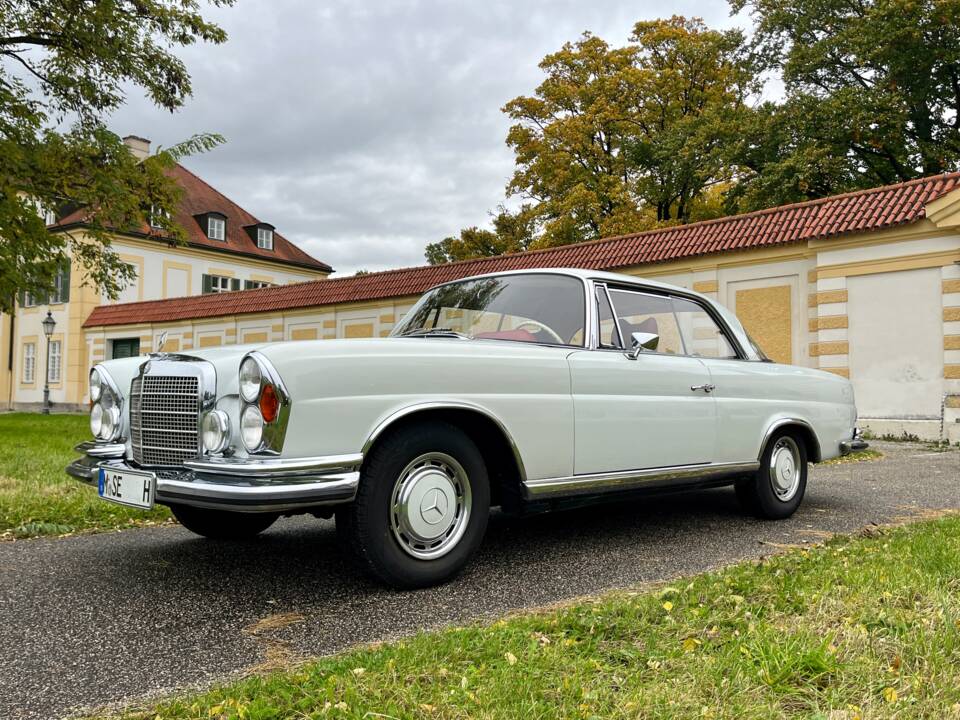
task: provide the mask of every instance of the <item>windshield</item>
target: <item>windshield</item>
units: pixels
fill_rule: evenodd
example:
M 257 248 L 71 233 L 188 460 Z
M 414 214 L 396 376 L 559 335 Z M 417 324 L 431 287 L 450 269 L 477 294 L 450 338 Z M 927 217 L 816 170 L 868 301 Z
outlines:
M 477 339 L 495 339 L 558 345 L 583 346 L 585 318 L 585 291 L 581 280 L 568 276 L 548 274 L 530 274 L 481 278 L 444 285 L 427 292 L 393 331 L 394 336 L 434 334 L 454 337 L 458 334 Z

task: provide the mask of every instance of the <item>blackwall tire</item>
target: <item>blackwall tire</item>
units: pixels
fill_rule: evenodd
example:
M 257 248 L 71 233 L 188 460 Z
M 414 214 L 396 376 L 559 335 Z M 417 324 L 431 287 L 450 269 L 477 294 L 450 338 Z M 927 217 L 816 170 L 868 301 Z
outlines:
M 341 532 L 349 533 L 352 551 L 366 571 L 377 580 L 395 589 L 410 589 L 433 586 L 450 580 L 467 564 L 482 542 L 489 517 L 490 491 L 486 467 L 478 448 L 464 431 L 445 422 L 430 421 L 404 427 L 382 439 L 365 460 L 356 499 L 343 523 Z M 338 511 L 338 526 L 343 511 Z
M 215 540 L 246 540 L 254 537 L 268 528 L 275 522 L 278 516 L 272 513 L 246 513 L 207 509 L 184 505 L 171 505 L 170 509 L 179 523 L 195 534 Z
M 774 435 L 769 439 L 760 459 L 760 467 L 757 472 L 736 482 L 736 493 L 744 508 L 761 519 L 784 519 L 793 515 L 799 507 L 804 496 L 808 477 L 808 455 L 803 439 L 787 430 Z

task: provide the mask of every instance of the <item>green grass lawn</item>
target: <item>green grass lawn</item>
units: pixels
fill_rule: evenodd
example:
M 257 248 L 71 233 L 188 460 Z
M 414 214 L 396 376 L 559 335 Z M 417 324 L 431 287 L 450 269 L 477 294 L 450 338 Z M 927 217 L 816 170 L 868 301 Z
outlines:
M 91 530 L 104 530 L 163 520 L 170 516 L 167 508 L 159 507 L 150 512 L 129 509 L 100 500 L 95 489 L 78 482 L 65 474 L 64 467 L 77 456 L 72 447 L 77 443 L 90 438 L 87 415 L 47 415 L 3 412 L 0 416 L 0 538 L 8 539 Z
M 464 718 L 799 718 L 843 719 L 960 717 L 960 517 L 953 516 L 855 539 L 834 539 L 824 546 L 739 565 L 639 592 L 613 594 L 558 609 L 513 617 L 490 625 L 453 629 L 339 655 L 129 712 L 125 717 L 167 720 L 194 718 Z

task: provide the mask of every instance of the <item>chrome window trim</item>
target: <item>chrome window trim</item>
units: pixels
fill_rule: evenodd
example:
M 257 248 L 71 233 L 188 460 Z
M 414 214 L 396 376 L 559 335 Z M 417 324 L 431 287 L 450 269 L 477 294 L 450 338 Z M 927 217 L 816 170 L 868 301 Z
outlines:
M 625 283 L 613 283 L 613 289 L 663 297 L 675 297 L 691 301 L 703 309 L 717 325 L 732 348 L 738 355 L 734 358 L 714 358 L 686 355 L 644 352 L 643 355 L 656 354 L 671 357 L 692 357 L 703 360 L 751 361 L 735 334 L 726 322 L 709 303 L 705 303 L 703 298 L 693 294 L 647 286 L 640 283 L 635 284 Z M 603 285 L 606 289 L 615 316 L 616 309 L 609 294 L 611 286 L 610 282 L 606 280 L 591 280 L 594 287 Z M 596 345 L 592 349 L 609 352 L 611 351 L 623 353 L 623 349 L 602 348 Z M 596 305 L 596 299 L 592 304 Z
M 482 341 L 486 340 L 504 342 L 522 343 L 528 345 L 536 345 L 546 347 L 563 348 L 576 350 L 593 349 L 594 335 L 591 325 L 595 303 L 592 295 L 593 289 L 591 281 L 578 275 L 554 272 L 534 271 L 520 272 L 491 273 L 454 280 L 432 286 L 426 291 L 421 296 L 394 326 L 388 337 L 399 338 L 404 336 L 396 333 L 398 329 L 403 326 L 405 318 L 416 309 L 422 299 L 429 293 L 439 288 L 468 281 L 474 281 L 497 277 L 518 277 L 536 275 L 554 277 L 566 277 L 577 281 L 582 285 L 584 292 L 584 318 L 583 339 L 580 344 L 564 343 L 531 342 L 501 338 L 467 338 L 476 341 Z

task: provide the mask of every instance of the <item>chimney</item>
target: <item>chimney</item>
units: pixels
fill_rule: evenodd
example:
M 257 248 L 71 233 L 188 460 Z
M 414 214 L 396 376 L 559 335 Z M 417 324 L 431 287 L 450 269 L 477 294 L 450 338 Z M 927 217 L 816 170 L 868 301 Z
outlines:
M 150 140 L 133 135 L 129 135 L 123 138 L 123 143 L 129 148 L 131 152 L 138 160 L 142 160 L 149 156 L 150 152 Z

